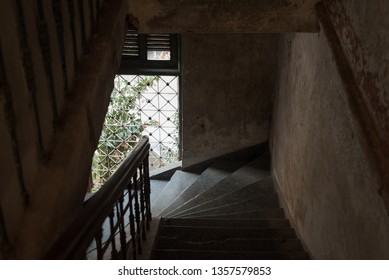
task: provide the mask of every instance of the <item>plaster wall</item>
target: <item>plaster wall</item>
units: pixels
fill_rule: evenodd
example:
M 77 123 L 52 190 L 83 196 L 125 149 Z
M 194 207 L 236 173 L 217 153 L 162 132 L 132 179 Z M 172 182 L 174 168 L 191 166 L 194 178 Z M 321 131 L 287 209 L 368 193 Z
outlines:
M 113 79 L 120 62 L 124 36 L 126 28 L 127 1 L 101 1 L 95 0 L 86 2 L 57 0 L 51 1 L 20 1 L 7 0 L 2 2 L 0 13 L 0 192 L 0 259 L 34 259 L 43 257 L 46 251 L 67 226 L 77 215 L 82 207 L 90 173 L 91 160 L 99 137 L 113 84 Z
M 380 193 L 386 202 L 386 206 L 389 214 L 389 99 L 389 82 L 388 78 L 389 64 L 389 38 L 388 33 L 389 25 L 389 21 L 386 16 L 389 11 L 389 3 L 382 1 L 357 2 L 352 1 L 326 0 L 323 5 L 328 14 L 346 61 L 351 70 L 354 81 L 352 95 L 358 104 L 359 117 L 362 116 L 360 121 L 365 123 L 363 127 L 371 149 L 377 169 L 380 169 L 382 183 Z
M 183 137 L 183 166 L 185 167 L 257 144 L 268 140 L 269 128 L 274 88 L 274 80 L 276 72 L 276 55 L 278 39 L 278 35 L 274 34 L 183 34 L 182 41 L 182 101 L 183 123 L 182 133 Z
M 340 2 L 339 0 L 327 0 L 326 5 L 348 60 L 352 68 L 367 107 L 375 122 L 374 124 L 381 138 L 389 139 L 389 42 L 389 19 L 387 15 L 389 12 L 389 3 L 385 1 L 374 0 L 372 1 L 354 1 L 348 0 Z
M 273 118 L 271 142 L 272 162 L 275 181 L 279 186 L 297 230 L 315 259 L 389 259 L 389 220 L 384 201 L 379 193 L 380 185 L 379 175 L 370 163 L 363 145 L 365 140 L 358 123 L 352 112 L 325 35 L 321 32 L 317 34 L 291 34 L 283 35 L 280 44 L 280 54 L 279 77 L 276 102 Z

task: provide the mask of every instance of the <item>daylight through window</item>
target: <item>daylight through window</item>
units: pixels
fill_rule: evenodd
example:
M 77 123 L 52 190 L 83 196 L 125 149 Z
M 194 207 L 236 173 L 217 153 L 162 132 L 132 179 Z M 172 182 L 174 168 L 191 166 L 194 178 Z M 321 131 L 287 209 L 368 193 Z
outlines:
M 93 158 L 92 171 L 93 191 L 98 190 L 113 173 L 137 143 L 142 135 L 148 135 L 151 147 L 149 161 L 151 170 L 177 161 L 179 157 L 179 81 L 178 76 L 161 76 L 117 75 L 114 82 L 114 89 L 111 95 L 110 103 L 99 142 Z

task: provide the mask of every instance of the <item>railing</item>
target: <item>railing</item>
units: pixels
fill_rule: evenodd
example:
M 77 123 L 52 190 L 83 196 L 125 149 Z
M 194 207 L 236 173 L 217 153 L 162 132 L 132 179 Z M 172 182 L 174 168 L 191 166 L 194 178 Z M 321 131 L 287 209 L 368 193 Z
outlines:
M 82 259 L 94 257 L 98 259 L 126 259 L 131 258 L 136 259 L 142 251 L 142 239 L 146 239 L 146 232 L 149 228 L 151 219 L 150 200 L 150 183 L 148 165 L 148 158 L 150 145 L 147 137 L 143 137 L 139 143 L 118 169 L 99 191 L 86 200 L 82 212 L 53 246 L 45 258 L 50 259 Z

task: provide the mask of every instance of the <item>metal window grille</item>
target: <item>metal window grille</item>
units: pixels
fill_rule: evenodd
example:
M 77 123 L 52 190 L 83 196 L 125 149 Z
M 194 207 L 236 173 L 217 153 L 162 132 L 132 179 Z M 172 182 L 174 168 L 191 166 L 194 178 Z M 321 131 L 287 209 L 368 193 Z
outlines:
M 113 173 L 136 144 L 142 135 L 147 135 L 150 140 L 151 149 L 149 162 L 151 169 L 158 168 L 178 160 L 179 156 L 179 99 L 178 95 L 179 89 L 179 76 L 180 68 L 179 59 L 180 55 L 179 48 L 179 34 L 140 34 L 133 30 L 128 30 L 125 39 L 121 65 L 114 82 L 114 89 L 111 95 L 111 100 L 97 149 L 94 155 L 92 166 L 93 191 L 99 189 Z
M 149 136 L 151 148 L 149 161 L 151 170 L 178 161 L 179 155 L 179 80 L 178 76 L 150 76 L 128 75 L 117 75 L 114 82 L 114 88 L 102 132 L 97 149 L 94 155 L 92 169 L 92 177 L 94 185 L 94 190 L 98 190 L 113 173 L 136 144 L 142 135 Z

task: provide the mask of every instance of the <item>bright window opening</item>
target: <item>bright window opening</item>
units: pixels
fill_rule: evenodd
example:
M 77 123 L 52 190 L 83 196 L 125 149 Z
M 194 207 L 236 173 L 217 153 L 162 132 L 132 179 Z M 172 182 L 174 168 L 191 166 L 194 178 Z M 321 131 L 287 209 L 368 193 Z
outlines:
M 179 76 L 163 76 L 117 75 L 114 82 L 114 87 L 99 142 L 93 158 L 92 171 L 93 191 L 97 191 L 114 172 L 136 145 L 142 135 L 148 135 L 151 147 L 149 160 L 150 164 L 150 170 L 162 167 L 177 161 L 179 156 Z

